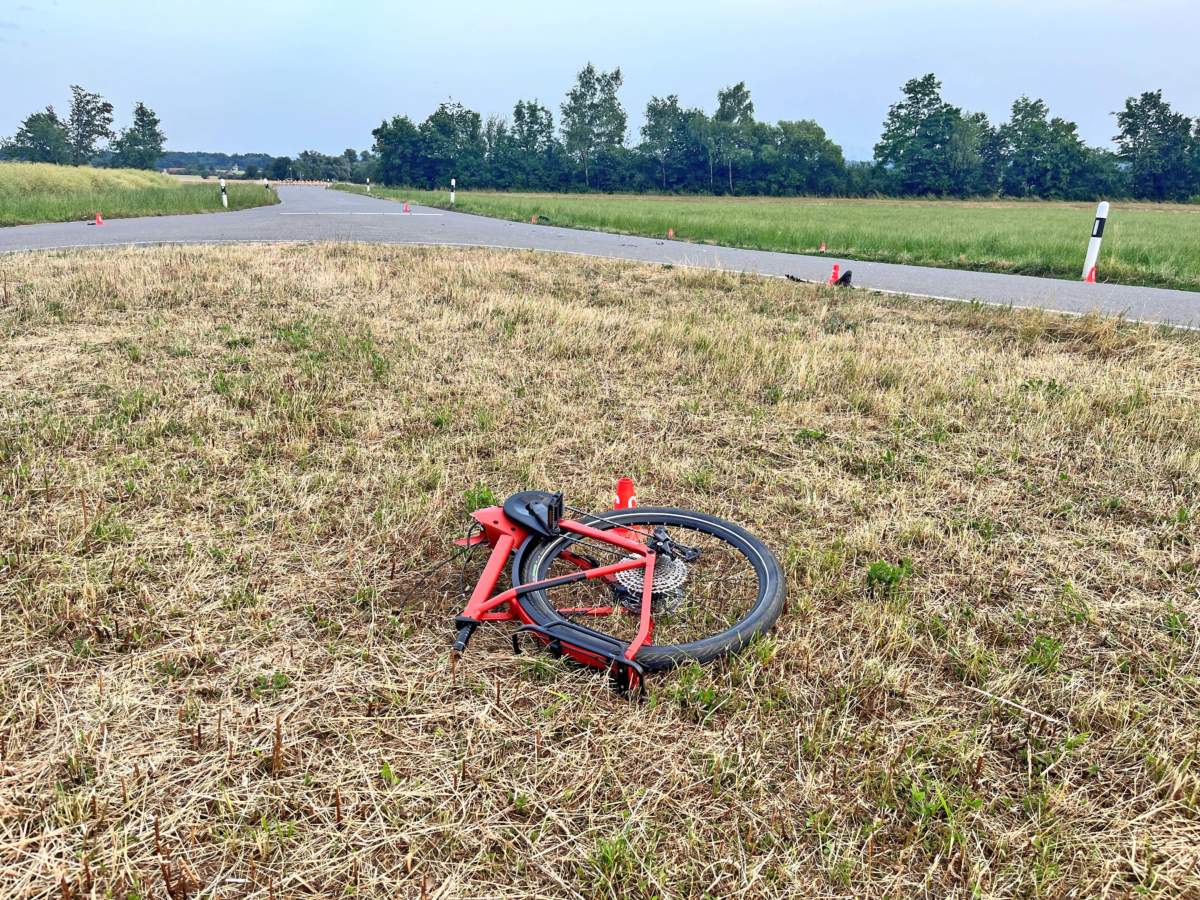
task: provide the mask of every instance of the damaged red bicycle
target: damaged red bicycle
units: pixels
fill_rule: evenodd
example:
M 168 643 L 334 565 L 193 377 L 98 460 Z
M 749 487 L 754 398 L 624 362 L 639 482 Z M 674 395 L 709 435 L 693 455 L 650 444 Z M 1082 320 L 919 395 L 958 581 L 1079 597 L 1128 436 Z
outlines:
M 564 506 L 562 492 L 524 491 L 508 497 L 502 505 L 474 511 L 472 532 L 457 543 L 470 549 L 486 543 L 492 550 L 463 612 L 454 620 L 458 630 L 453 652 L 462 653 L 476 629 L 484 622 L 515 621 L 522 624 L 512 636 L 514 651 L 520 652 L 522 638 L 531 638 L 548 651 L 608 672 L 622 689 L 638 692 L 644 675 L 691 661 L 705 663 L 737 651 L 770 628 L 784 609 L 786 588 L 778 561 L 764 543 L 739 526 L 707 514 L 674 508 L 637 507 L 630 480 L 620 480 L 614 510 L 596 515 Z M 505 568 L 510 568 L 511 588 L 496 593 Z M 577 518 L 565 518 L 566 511 L 579 514 Z

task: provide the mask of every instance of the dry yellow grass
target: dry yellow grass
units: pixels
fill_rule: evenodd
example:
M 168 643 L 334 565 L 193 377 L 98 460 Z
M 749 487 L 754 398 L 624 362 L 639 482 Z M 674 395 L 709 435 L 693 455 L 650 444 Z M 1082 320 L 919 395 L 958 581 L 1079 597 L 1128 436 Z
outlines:
M 133 249 L 4 257 L 0 314 L 0 894 L 25 897 L 158 896 L 653 897 L 1195 895 L 1199 893 L 1200 353 L 1195 336 L 1122 324 L 847 293 L 749 277 L 525 254 L 329 245 Z M 458 577 L 444 564 L 472 491 L 561 486 L 580 505 L 602 506 L 618 473 L 635 475 L 642 502 L 688 505 L 744 523 L 777 549 L 789 578 L 791 606 L 772 637 L 730 664 L 654 679 L 640 708 L 612 696 L 596 676 L 509 652 L 503 627 L 478 633 L 453 682 L 446 666 Z

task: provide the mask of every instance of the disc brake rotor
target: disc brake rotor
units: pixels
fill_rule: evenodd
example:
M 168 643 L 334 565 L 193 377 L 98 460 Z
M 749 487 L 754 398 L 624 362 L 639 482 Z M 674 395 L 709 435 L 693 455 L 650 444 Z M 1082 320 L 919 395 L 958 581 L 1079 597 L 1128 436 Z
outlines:
M 653 613 L 657 614 L 673 612 L 682 604 L 684 597 L 683 586 L 687 577 L 687 565 L 679 560 L 658 556 L 655 561 L 651 600 Z M 645 568 L 639 567 L 616 572 L 615 578 L 626 591 L 620 598 L 621 605 L 635 613 L 640 613 L 645 580 Z M 637 556 L 630 556 L 626 559 L 637 559 Z

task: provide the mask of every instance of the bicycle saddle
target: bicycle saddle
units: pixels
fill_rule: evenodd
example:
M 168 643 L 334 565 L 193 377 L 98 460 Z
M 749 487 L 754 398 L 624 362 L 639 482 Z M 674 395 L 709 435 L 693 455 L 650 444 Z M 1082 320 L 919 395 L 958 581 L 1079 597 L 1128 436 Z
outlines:
M 558 523 L 563 513 L 563 496 L 561 492 L 553 493 L 531 490 L 519 492 L 508 497 L 503 504 L 503 512 L 508 519 L 528 532 L 545 536 L 559 534 Z

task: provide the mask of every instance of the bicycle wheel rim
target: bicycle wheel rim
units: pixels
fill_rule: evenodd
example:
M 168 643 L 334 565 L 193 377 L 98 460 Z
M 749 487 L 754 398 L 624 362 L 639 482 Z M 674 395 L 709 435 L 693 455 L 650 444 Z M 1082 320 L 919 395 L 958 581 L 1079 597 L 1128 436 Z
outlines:
M 672 531 L 672 537 L 686 543 L 690 535 L 701 534 L 738 554 L 757 581 L 753 598 L 747 598 L 744 609 L 718 629 L 683 641 L 672 641 L 668 615 L 657 617 L 654 642 L 641 648 L 636 660 L 648 670 L 661 670 L 691 660 L 705 662 L 741 649 L 759 634 L 765 632 L 783 610 L 784 588 L 780 566 L 765 544 L 738 526 L 712 516 L 680 509 L 640 507 L 636 509 L 580 518 L 582 522 L 603 530 L 621 525 L 636 526 L 661 524 Z M 568 534 L 557 537 L 528 541 L 518 550 L 512 569 L 514 584 L 526 584 L 546 578 L 565 550 L 569 553 L 582 543 Z M 541 625 L 567 618 L 586 627 L 628 642 L 632 637 L 637 615 L 627 616 L 622 633 L 615 634 L 612 627 L 615 620 L 602 617 L 578 619 L 559 613 L 565 593 L 561 591 L 533 591 L 521 597 L 520 604 L 530 618 Z M 603 592 L 604 586 L 593 582 L 593 591 Z M 692 601 L 702 603 L 707 598 L 693 596 Z M 663 599 L 656 594 L 656 604 Z

